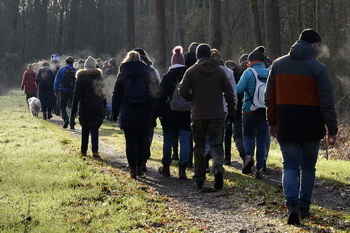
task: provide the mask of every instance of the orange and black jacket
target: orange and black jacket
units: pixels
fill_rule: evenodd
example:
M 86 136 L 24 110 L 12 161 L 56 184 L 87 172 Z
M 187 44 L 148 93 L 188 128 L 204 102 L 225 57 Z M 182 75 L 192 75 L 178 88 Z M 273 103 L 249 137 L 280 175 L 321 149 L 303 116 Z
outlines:
M 289 54 L 278 59 L 274 62 L 268 79 L 265 95 L 265 101 L 267 108 L 267 115 L 269 126 L 276 126 L 278 131 L 277 136 L 277 140 L 283 141 L 319 140 L 323 138 L 326 132 L 325 124 L 327 127 L 328 135 L 337 135 L 337 126 L 336 113 L 334 107 L 334 99 L 333 90 L 326 67 L 316 59 L 316 52 L 310 44 L 299 39 L 291 48 Z

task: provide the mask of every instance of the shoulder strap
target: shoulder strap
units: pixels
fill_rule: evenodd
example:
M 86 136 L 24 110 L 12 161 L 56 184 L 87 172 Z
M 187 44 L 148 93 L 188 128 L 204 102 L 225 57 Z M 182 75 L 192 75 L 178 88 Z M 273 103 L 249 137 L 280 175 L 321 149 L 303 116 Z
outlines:
M 258 75 L 257 71 L 253 68 L 252 67 L 248 69 L 251 70 L 254 75 L 256 79 L 258 79 Z

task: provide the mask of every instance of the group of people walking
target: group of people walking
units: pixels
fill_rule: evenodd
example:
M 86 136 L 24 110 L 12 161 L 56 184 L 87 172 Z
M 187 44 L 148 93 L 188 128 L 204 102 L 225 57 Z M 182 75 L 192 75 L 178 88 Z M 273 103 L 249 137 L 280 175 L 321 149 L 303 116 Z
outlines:
M 179 140 L 180 146 L 178 175 L 180 179 L 187 179 L 186 168 L 192 161 L 192 152 L 194 159 L 194 184 L 196 189 L 202 190 L 206 179 L 208 159 L 212 159 L 212 172 L 214 176 L 214 190 L 221 190 L 224 184 L 224 164 L 231 165 L 231 140 L 233 136 L 239 155 L 242 159 L 242 174 L 254 173 L 256 178 L 261 179 L 266 165 L 270 142 L 270 135 L 277 138 L 281 148 L 283 159 L 283 172 L 282 183 L 288 211 L 288 224 L 298 224 L 301 218 L 311 216 L 310 207 L 315 177 L 315 169 L 320 141 L 328 131 L 328 145 L 335 145 L 337 130 L 337 123 L 332 88 L 326 67 L 316 59 L 321 50 L 321 37 L 314 29 L 305 29 L 288 54 L 271 63 L 267 58 L 265 48 L 261 45 L 249 53 L 241 56 L 238 64 L 231 60 L 224 62 L 219 51 L 204 43 L 192 43 L 185 54 L 181 46 L 174 47 L 170 66 L 162 78 L 144 49 L 137 48 L 127 53 L 118 69 L 98 69 L 104 64 L 89 56 L 83 62 L 83 68 L 78 70 L 73 67 L 74 57 L 67 57 L 66 66 L 59 69 L 55 75 L 46 62 L 36 75 L 29 65 L 23 77 L 22 85 L 28 98 L 34 94 L 35 85 L 30 84 L 29 79 L 35 80 L 39 88 L 39 100 L 56 102 L 54 97 L 60 96 L 62 117 L 65 129 L 69 125 L 73 130 L 75 123 L 74 119 L 78 116 L 82 129 L 81 154 L 86 157 L 90 133 L 93 156 L 99 159 L 98 148 L 99 128 L 103 121 L 108 102 L 111 104 L 111 113 L 113 120 L 117 121 L 125 136 L 127 158 L 131 178 L 144 177 L 157 118 L 161 121 L 163 133 L 163 154 L 159 171 L 162 176 L 169 177 L 172 155 L 173 142 Z M 112 71 L 115 75 L 113 92 L 106 94 L 105 75 Z M 64 79 L 68 72 L 75 73 L 74 86 L 63 86 Z M 51 104 L 44 104 L 43 111 L 44 118 L 51 118 Z M 43 90 L 48 80 L 51 84 L 51 96 L 47 98 Z M 256 90 L 263 87 L 264 101 L 260 100 Z M 66 113 L 66 106 L 71 101 L 71 117 Z M 117 62 L 110 61 L 111 66 Z

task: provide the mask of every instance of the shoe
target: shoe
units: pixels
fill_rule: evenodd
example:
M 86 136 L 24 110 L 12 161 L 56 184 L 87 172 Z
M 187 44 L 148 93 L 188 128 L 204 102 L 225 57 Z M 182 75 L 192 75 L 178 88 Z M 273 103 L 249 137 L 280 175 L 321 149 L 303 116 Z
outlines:
M 158 170 L 160 174 L 166 177 L 169 177 L 170 175 L 170 169 L 169 165 L 163 165 L 163 167 L 160 167 Z
M 146 177 L 143 171 L 143 167 L 145 166 L 140 166 L 142 167 L 138 167 L 137 166 L 136 175 L 142 178 L 145 178 Z
M 219 190 L 221 190 L 223 187 L 223 174 L 220 172 L 215 172 L 214 175 L 214 189 Z
M 69 121 L 65 121 L 63 127 L 63 128 L 67 128 L 69 123 Z
M 130 167 L 130 174 L 131 178 L 136 179 L 136 173 L 137 175 L 136 171 L 136 168 L 134 167 Z
M 292 203 L 288 205 L 287 204 L 288 212 L 288 219 L 287 224 L 294 225 L 298 225 L 300 224 L 299 213 L 300 215 L 299 205 L 296 203 Z
M 246 156 L 246 160 L 243 166 L 242 171 L 243 174 L 247 174 L 251 172 L 251 168 L 252 168 L 254 164 L 254 160 L 252 156 Z
M 71 130 L 75 129 L 75 126 L 74 125 L 70 125 L 70 129 L 73 129 Z
M 258 179 L 263 179 L 263 169 L 259 169 L 261 170 L 256 170 L 255 174 L 255 178 Z
M 303 219 L 310 217 L 312 214 L 309 209 L 310 208 L 302 208 L 301 206 L 300 211 L 300 218 Z
M 179 164 L 179 179 L 187 179 L 186 170 L 187 165 L 185 164 Z
M 85 153 L 81 153 L 81 156 L 86 157 L 88 155 Z
M 264 160 L 263 169 L 264 172 L 268 171 L 267 170 L 266 160 Z
M 178 155 L 179 154 L 173 154 L 171 158 L 172 160 L 177 161 L 179 160 Z
M 201 182 L 195 182 L 194 187 L 194 188 L 198 190 L 202 190 L 203 188 L 203 183 Z
M 93 152 L 93 158 L 101 159 L 101 157 L 98 152 Z
M 48 119 L 51 119 L 53 117 L 51 113 L 48 114 Z

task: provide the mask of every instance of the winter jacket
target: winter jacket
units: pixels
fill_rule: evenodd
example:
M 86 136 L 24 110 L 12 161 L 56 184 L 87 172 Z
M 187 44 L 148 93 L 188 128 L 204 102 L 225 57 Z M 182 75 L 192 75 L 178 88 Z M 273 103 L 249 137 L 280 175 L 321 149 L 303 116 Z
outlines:
M 226 66 L 224 65 L 220 65 L 220 67 L 225 73 L 233 89 L 233 92 L 236 105 L 238 103 L 237 94 L 237 89 L 235 80 L 234 76 L 233 71 Z M 223 104 L 224 112 L 228 113 L 227 112 L 227 103 L 224 98 L 223 100 Z M 236 110 L 236 106 L 235 104 L 235 108 Z
M 150 127 L 151 117 L 151 111 L 153 103 L 153 99 L 150 93 L 151 77 L 148 68 L 146 64 L 140 61 L 131 61 L 123 63 L 120 67 L 120 71 L 117 77 L 112 98 L 112 111 L 114 119 L 119 119 L 119 125 L 121 129 L 127 129 L 148 128 Z M 128 104 L 125 97 L 127 93 L 126 88 L 131 79 L 139 79 L 144 82 L 147 88 L 146 92 L 147 98 L 147 102 L 139 104 Z
M 172 111 L 169 104 L 169 100 L 171 100 L 174 92 L 177 81 L 180 77 L 180 81 L 187 68 L 185 65 L 180 65 L 176 64 L 169 67 L 168 72 L 164 75 L 160 84 L 160 96 L 155 105 L 153 114 L 155 118 L 159 116 L 162 126 L 163 130 L 191 130 L 190 125 L 191 121 L 190 116 L 190 111 L 186 112 L 182 112 Z
M 323 138 L 325 134 L 325 125 L 327 126 L 329 135 L 337 135 L 337 126 L 336 113 L 334 107 L 334 100 L 333 91 L 326 67 L 316 59 L 316 52 L 309 43 L 299 40 L 291 48 L 289 54 L 278 59 L 273 63 L 271 72 L 269 77 L 265 94 L 265 101 L 267 108 L 268 122 L 270 126 L 277 126 L 277 137 L 279 141 L 287 141 L 318 140 Z
M 250 110 L 250 106 L 252 105 L 252 98 L 253 100 L 256 84 L 256 80 L 254 75 L 252 71 L 248 69 L 243 72 L 243 73 L 237 85 L 237 93 L 240 94 L 244 94 L 243 105 L 242 110 L 243 114 L 247 113 L 248 114 L 253 114 L 255 113 Z M 250 67 L 254 68 L 257 72 L 261 81 L 266 83 L 269 72 L 269 70 L 265 68 L 265 66 L 264 62 L 258 62 Z
M 243 73 L 246 69 L 247 67 L 246 63 L 243 63 L 237 67 L 233 70 L 234 74 L 234 77 L 237 85 Z M 235 118 L 240 119 L 242 118 L 242 110 L 244 94 L 243 93 L 241 94 L 237 94 L 237 98 L 238 100 L 236 110 Z
M 35 81 L 38 87 L 38 97 L 41 103 L 42 108 L 50 107 L 54 107 L 56 104 L 56 98 L 54 94 L 54 84 L 55 76 L 53 71 L 47 66 L 43 66 L 38 72 Z
M 73 69 L 76 73 L 77 71 L 78 70 L 74 68 L 73 65 L 69 64 L 67 64 L 67 66 L 60 68 L 57 74 L 56 75 L 54 85 L 54 93 L 59 93 L 59 89 L 60 90 L 64 92 L 73 92 L 74 88 L 70 88 L 68 89 L 62 86 L 61 83 L 63 76 L 67 69 Z
M 24 93 L 28 95 L 29 94 L 36 95 L 37 93 L 37 87 L 35 81 L 36 76 L 36 72 L 33 70 L 27 69 L 24 73 L 22 78 L 21 89 L 22 90 L 24 90 Z
M 220 67 L 218 62 L 209 58 L 200 58 L 197 62 L 186 71 L 180 86 L 179 92 L 184 99 L 191 102 L 191 119 L 195 120 L 214 119 L 221 119 L 225 118 L 225 115 L 223 107 L 223 100 L 222 96 L 224 92 L 225 99 L 228 105 L 228 115 L 234 116 L 235 106 L 236 105 L 232 87 L 224 71 Z
M 74 89 L 72 108 L 72 117 L 75 117 L 79 106 L 79 122 L 82 127 L 96 128 L 100 127 L 103 121 L 104 117 L 104 92 L 103 94 L 104 87 L 104 83 L 102 77 L 102 73 L 100 69 L 80 69 L 76 75 L 77 78 Z

